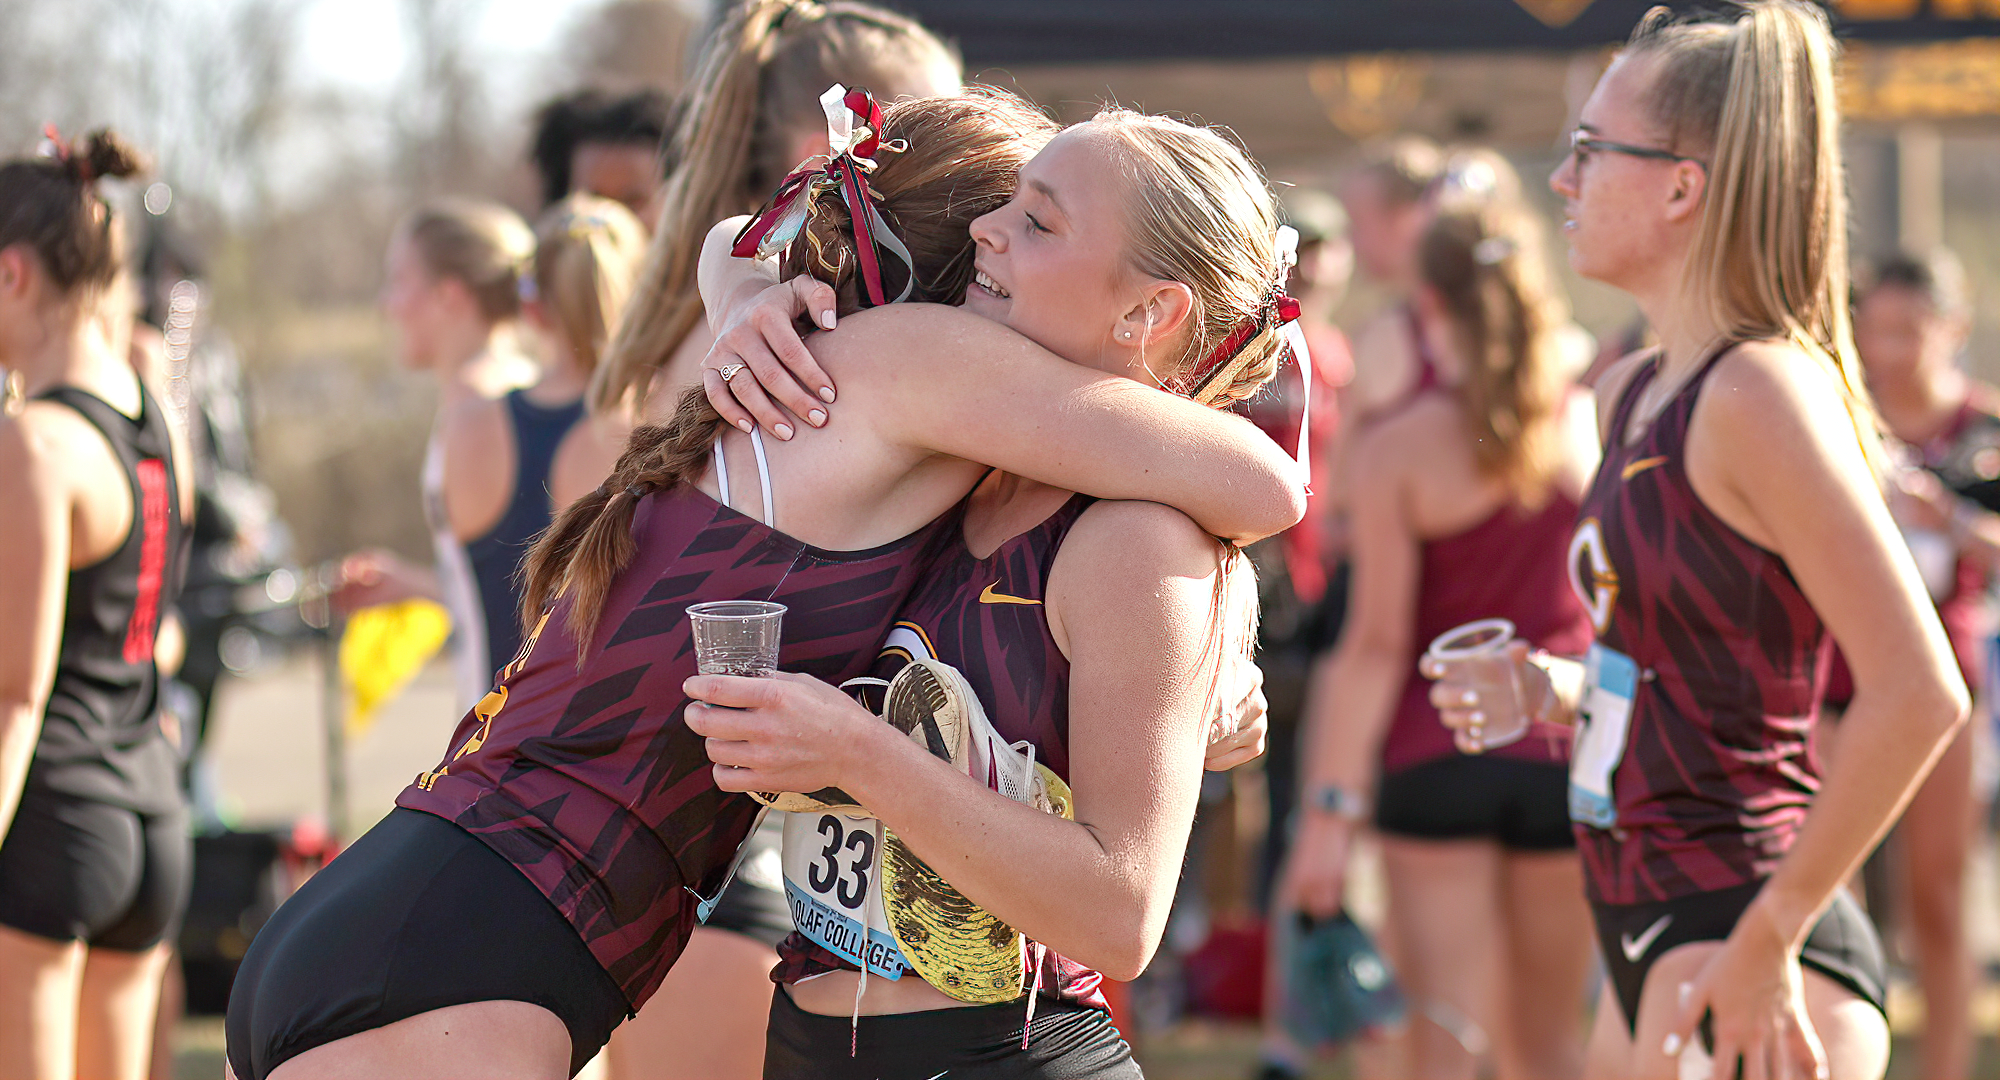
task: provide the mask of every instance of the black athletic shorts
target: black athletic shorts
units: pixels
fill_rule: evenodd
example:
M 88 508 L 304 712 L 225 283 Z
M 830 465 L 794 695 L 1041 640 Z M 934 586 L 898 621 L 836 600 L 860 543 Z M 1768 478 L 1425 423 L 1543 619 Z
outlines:
M 457 825 L 423 812 L 398 808 L 320 871 L 278 910 L 253 941 L 232 986 L 226 1022 L 228 1060 L 238 1080 L 261 1080 L 286 1060 L 319 1046 L 440 1008 L 489 1000 L 515 1000 L 542 1006 L 560 1018 L 570 1033 L 572 1076 L 597 1053 L 631 1010 L 617 984 L 606 974 L 564 916 L 511 864 Z
M 1384 775 L 1376 794 L 1375 825 L 1384 834 L 1419 840 L 1495 840 L 1507 849 L 1522 851 L 1561 851 L 1574 849 L 1575 841 L 1567 806 L 1568 766 L 1491 756 L 1452 755 Z
M 175 932 L 185 911 L 192 879 L 192 844 L 185 810 L 144 815 L 115 805 L 32 787 L 26 788 L 0 850 L 0 925 L 56 941 L 84 941 L 89 947 L 137 952 L 149 949 Z
M 774 812 L 767 815 L 764 824 L 748 838 L 742 862 L 705 923 L 704 927 L 740 933 L 775 949 L 793 930 L 789 907 L 782 885 L 781 843 L 783 814 Z
M 763 1073 L 766 1080 L 1053 1080 L 1080 1078 L 1142 1080 L 1143 1074 L 1109 1015 L 1102 1010 L 1046 998 L 1038 1003 L 1027 1048 L 1022 1047 L 1026 1000 L 1002 1004 L 859 1018 L 857 1030 L 850 1016 L 820 1016 L 800 1009 L 783 988 L 773 995 Z
M 1760 881 L 1729 889 L 1691 895 L 1660 902 L 1616 906 L 1593 903 L 1593 914 L 1608 971 L 1630 1032 L 1636 1036 L 1636 1014 L 1647 975 L 1654 961 L 1681 944 L 1725 940 L 1764 884 Z M 1871 921 L 1844 889 L 1815 925 L 1801 951 L 1800 964 L 1830 978 L 1886 1014 L 1887 969 L 1882 944 Z

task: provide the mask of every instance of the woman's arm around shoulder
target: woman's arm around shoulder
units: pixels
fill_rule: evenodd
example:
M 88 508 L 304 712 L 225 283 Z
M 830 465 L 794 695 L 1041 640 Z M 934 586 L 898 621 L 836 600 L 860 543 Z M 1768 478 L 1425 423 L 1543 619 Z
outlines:
M 74 481 L 61 463 L 70 457 L 72 430 L 83 423 L 59 406 L 31 402 L 18 416 L 0 416 L 0 507 L 0 566 L 6 566 L 10 586 L 0 590 L 0 838 L 10 826 L 37 742 L 60 647 L 71 546 L 71 521 L 75 498 Z
M 1296 525 L 1305 511 L 1304 471 L 1292 457 L 1247 420 L 1138 383 L 1064 360 L 1009 328 L 954 307 L 907 303 L 849 315 L 835 331 L 813 336 L 813 352 L 843 380 L 841 409 L 891 443 L 986 464 L 1045 483 L 1107 499 L 1160 502 L 1181 510 L 1212 535 L 1248 542 Z

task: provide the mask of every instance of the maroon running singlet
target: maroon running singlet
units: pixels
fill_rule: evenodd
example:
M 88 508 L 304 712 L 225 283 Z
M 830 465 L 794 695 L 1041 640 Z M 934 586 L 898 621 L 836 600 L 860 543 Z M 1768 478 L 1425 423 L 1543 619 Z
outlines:
M 561 911 L 636 1009 L 651 996 L 684 947 L 696 923 L 693 890 L 712 898 L 760 809 L 749 796 L 716 788 L 703 740 L 685 727 L 682 682 L 697 670 L 685 607 L 705 599 L 768 599 L 787 604 L 779 667 L 836 683 L 862 674 L 875 662 L 886 632 L 942 539 L 960 534 L 963 512 L 955 510 L 908 537 L 870 550 L 845 552 L 810 547 L 685 486 L 649 495 L 638 507 L 631 527 L 639 551 L 608 592 L 598 632 L 580 669 L 564 601 L 554 605 L 490 694 L 462 720 L 445 761 L 404 790 L 396 804 L 454 821 L 514 865 Z
M 1576 519 L 1577 504 L 1562 492 L 1552 492 L 1546 505 L 1531 511 L 1509 501 L 1481 523 L 1452 536 L 1423 543 L 1414 642 L 1418 649 L 1448 630 L 1479 618 L 1499 616 L 1514 622 L 1518 638 L 1559 655 L 1581 655 L 1591 640 L 1590 622 L 1565 579 L 1562 557 L 1564 541 Z M 1456 758 L 1459 754 L 1429 697 L 1432 682 L 1419 673 L 1413 656 L 1396 712 L 1382 746 L 1383 773 L 1393 773 L 1429 761 Z M 1529 736 L 1485 756 L 1558 764 L 1568 759 L 1569 731 L 1536 724 Z
M 1599 634 L 1590 660 L 1601 690 L 1577 744 L 1570 803 L 1592 898 L 1597 904 L 1632 905 L 1745 886 L 1769 875 L 1792 843 L 1819 784 L 1814 734 L 1831 639 L 1782 559 L 1725 525 L 1695 494 L 1685 469 L 1684 443 L 1700 389 L 1729 345 L 1706 361 L 1637 441 L 1627 446 L 1626 431 L 1640 394 L 1658 374 L 1657 357 L 1638 371 L 1617 404 L 1602 465 L 1585 498 L 1568 556 L 1569 572 Z M 1602 792 L 1588 773 L 1594 755 Z M 1600 754 L 1590 748 L 1594 733 L 1604 745 Z
M 985 559 L 974 557 L 958 526 L 898 617 L 872 675 L 889 679 L 914 657 L 931 657 L 959 669 L 975 692 L 995 730 L 1008 742 L 1026 740 L 1036 746 L 1036 760 L 1068 782 L 1070 762 L 1067 751 L 1069 664 L 1050 631 L 1044 599 L 1048 577 L 1064 537 L 1094 500 L 1078 494 L 1037 526 L 1004 542 Z M 1040 985 L 1043 995 L 1107 1011 L 1100 973 L 1045 949 L 1030 949 L 1028 962 L 1041 955 Z M 834 970 L 859 970 L 796 932 L 779 946 L 780 961 L 771 977 L 785 985 Z M 1038 973 L 1029 969 L 1023 985 L 1034 986 Z

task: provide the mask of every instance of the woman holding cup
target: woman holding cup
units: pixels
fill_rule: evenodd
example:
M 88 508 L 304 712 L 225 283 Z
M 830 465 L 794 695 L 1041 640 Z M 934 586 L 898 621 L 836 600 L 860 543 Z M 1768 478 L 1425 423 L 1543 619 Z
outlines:
M 1842 886 L 1888 828 L 1964 718 L 1967 696 L 1936 614 L 1880 494 L 1877 430 L 1849 333 L 1844 194 L 1832 38 L 1820 8 L 1794 0 L 1755 0 L 1723 20 L 1679 20 L 1662 8 L 1651 11 L 1583 106 L 1571 153 L 1550 181 L 1564 202 L 1574 268 L 1633 294 L 1663 344 L 1606 372 L 1602 465 L 1586 496 L 1569 551 L 1572 580 L 1596 627 L 1580 687 L 1576 665 L 1512 652 L 1531 712 L 1554 720 L 1581 716 L 1568 799 L 1609 975 L 1587 1054 L 1589 1076 L 1667 1077 L 1709 1063 L 1714 1077 L 1882 1076 L 1889 1050 L 1880 941 Z M 1445 723 L 1458 729 L 1509 722 L 1517 704 L 1472 685 L 1460 664 L 1428 665 Z M 1837 757 L 1822 771 L 1812 743 L 1830 636 L 1849 660 L 1856 686 Z
M 1296 463 L 1247 422 L 1065 359 L 1005 326 L 937 306 L 961 296 L 971 280 L 969 222 L 1012 196 L 1019 170 L 1054 128 L 1040 113 L 1001 93 L 918 99 L 881 110 L 865 92 L 835 92 L 821 100 L 839 133 L 837 161 L 810 161 L 811 194 L 848 208 L 805 214 L 788 259 L 846 244 L 843 267 L 855 267 L 851 214 L 866 213 L 882 246 L 864 251 L 868 293 L 931 300 L 930 321 L 952 320 L 967 354 L 888 354 L 905 385 L 880 385 L 857 432 L 798 433 L 797 452 L 726 430 L 711 410 L 685 408 L 671 424 L 636 430 L 609 483 L 565 510 L 526 565 L 527 644 L 455 733 L 448 756 L 401 794 L 398 809 L 289 900 L 253 942 L 233 989 L 228 1022 L 230 1068 L 240 1080 L 346 1075 L 559 1077 L 576 1073 L 620 1021 L 652 996 L 721 886 L 759 808 L 749 796 L 719 791 L 701 739 L 686 725 L 684 683 L 698 667 L 686 607 L 705 600 L 749 598 L 783 604 L 783 676 L 756 682 L 770 687 L 810 675 L 836 682 L 865 673 L 938 542 L 955 536 L 965 497 L 986 470 L 961 454 L 1111 497 L 1179 502 L 1210 530 L 1246 540 L 1291 526 L 1305 500 Z M 816 182 L 838 171 L 846 201 Z
M 1520 723 L 1482 731 L 1492 750 L 1477 757 L 1456 753 L 1416 668 L 1422 642 L 1511 694 L 1516 680 L 1502 659 L 1514 639 L 1559 652 L 1574 652 L 1588 642 L 1588 618 L 1563 579 L 1563 541 L 1596 456 L 1589 403 L 1563 376 L 1556 336 L 1566 317 L 1540 258 L 1536 223 L 1522 209 L 1490 202 L 1476 207 L 1443 206 L 1419 243 L 1416 319 L 1434 368 L 1415 394 L 1362 429 L 1354 442 L 1349 485 L 1354 589 L 1347 628 L 1323 676 L 1308 723 L 1302 810 L 1277 918 L 1332 916 L 1340 907 L 1347 858 L 1356 829 L 1370 822 L 1379 831 L 1392 910 L 1386 944 L 1418 1015 L 1407 1075 L 1472 1077 L 1479 1061 L 1466 1021 L 1490 1034 L 1502 1076 L 1575 1077 L 1580 1069 L 1581 1007 L 1589 956 L 1580 874 L 1563 804 L 1567 732 Z

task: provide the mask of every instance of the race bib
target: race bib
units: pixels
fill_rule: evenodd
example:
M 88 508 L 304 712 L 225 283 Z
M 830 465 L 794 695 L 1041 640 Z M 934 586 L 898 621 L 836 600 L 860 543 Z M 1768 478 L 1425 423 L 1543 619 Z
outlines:
M 1571 820 L 1602 829 L 1612 828 L 1617 818 L 1611 789 L 1612 779 L 1625 750 L 1638 680 L 1638 667 L 1630 657 L 1594 642 L 1587 655 L 1583 700 L 1580 707 L 1579 731 L 1573 746 L 1568 799 Z
M 881 864 L 883 831 L 878 820 L 832 813 L 792 813 L 785 820 L 781 857 L 785 888 L 795 929 L 812 941 L 869 973 L 893 980 L 899 979 L 910 966 L 890 933 L 882 897 Z

